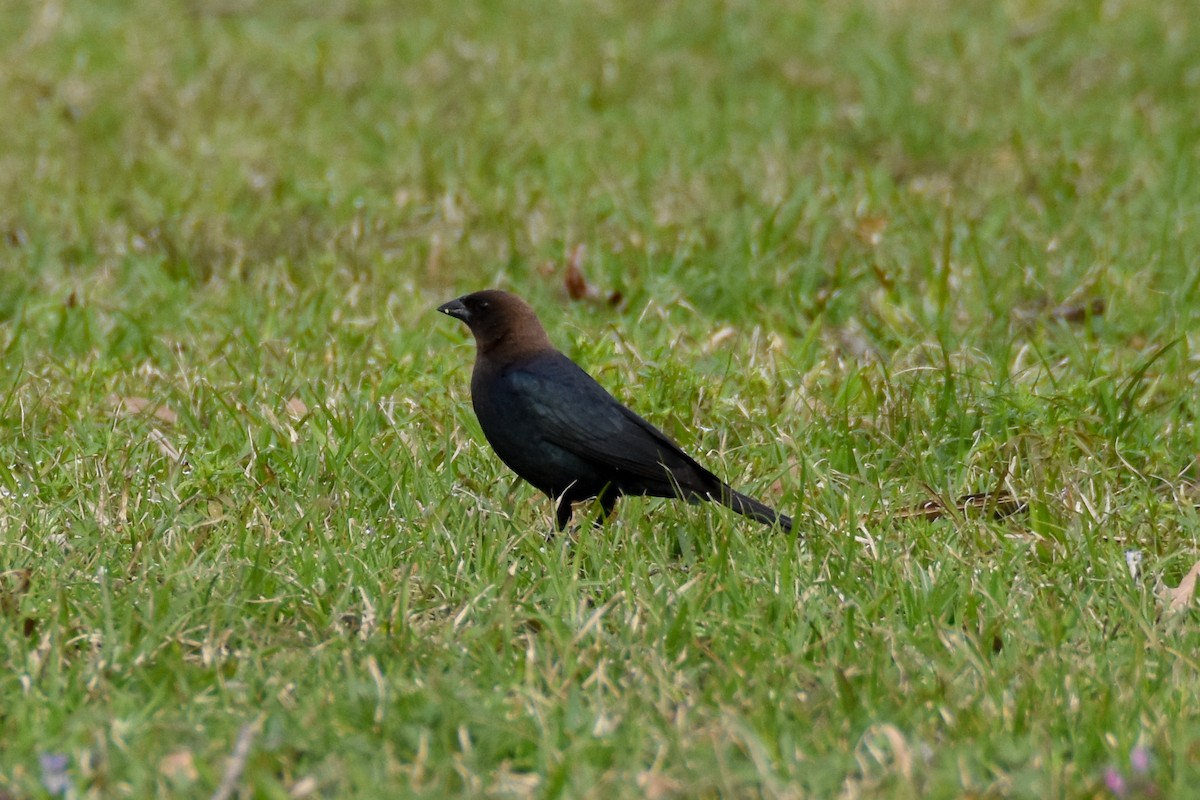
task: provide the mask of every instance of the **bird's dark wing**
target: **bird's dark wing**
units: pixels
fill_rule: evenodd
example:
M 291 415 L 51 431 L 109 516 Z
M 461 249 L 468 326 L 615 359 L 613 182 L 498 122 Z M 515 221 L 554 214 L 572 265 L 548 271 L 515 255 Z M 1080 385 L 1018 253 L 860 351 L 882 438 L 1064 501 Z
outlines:
M 708 482 L 718 480 L 683 451 L 657 428 L 620 403 L 591 377 L 563 354 L 555 352 L 512 367 L 506 371 L 505 379 L 513 393 L 521 398 L 527 412 L 538 419 L 540 430 L 547 440 L 585 460 L 624 472 L 630 476 L 667 484 L 675 480 L 682 488 L 703 491 L 709 490 Z M 663 469 L 670 470 L 673 477 L 669 479 Z

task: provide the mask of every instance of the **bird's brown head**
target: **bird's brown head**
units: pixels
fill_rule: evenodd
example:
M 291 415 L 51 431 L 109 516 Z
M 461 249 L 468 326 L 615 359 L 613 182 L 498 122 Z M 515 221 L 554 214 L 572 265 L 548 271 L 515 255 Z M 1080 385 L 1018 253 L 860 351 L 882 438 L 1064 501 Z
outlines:
M 486 290 L 462 296 L 443 304 L 437 310 L 466 323 L 474 336 L 479 354 L 505 353 L 515 355 L 525 352 L 535 352 L 552 346 L 532 307 L 518 296 L 499 290 Z

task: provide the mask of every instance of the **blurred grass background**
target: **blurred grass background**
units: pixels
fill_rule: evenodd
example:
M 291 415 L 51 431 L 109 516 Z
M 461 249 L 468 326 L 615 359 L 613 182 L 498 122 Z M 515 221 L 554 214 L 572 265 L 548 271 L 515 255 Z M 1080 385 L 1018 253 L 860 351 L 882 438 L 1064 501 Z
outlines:
M 56 776 L 78 797 L 211 796 L 228 774 L 243 796 L 1185 797 L 1200 780 L 1196 609 L 1171 613 L 1171 594 L 1198 558 L 1196 384 L 1200 34 L 1190 2 L 549 3 L 13 2 L 0 18 L 0 344 L 3 348 L 0 456 L 0 792 L 16 799 L 54 793 Z M 735 484 L 797 515 L 798 539 L 773 538 L 717 509 L 629 499 L 608 529 L 548 542 L 550 503 L 514 481 L 483 443 L 466 398 L 471 348 L 464 331 L 432 310 L 453 295 L 495 284 L 527 296 L 562 349 Z M 948 512 L 928 523 L 895 519 L 918 504 L 1003 487 L 1029 507 L 1004 521 Z M 582 270 L 601 302 L 571 302 L 562 286 L 570 262 Z M 240 733 L 250 749 L 238 770 L 227 765 Z

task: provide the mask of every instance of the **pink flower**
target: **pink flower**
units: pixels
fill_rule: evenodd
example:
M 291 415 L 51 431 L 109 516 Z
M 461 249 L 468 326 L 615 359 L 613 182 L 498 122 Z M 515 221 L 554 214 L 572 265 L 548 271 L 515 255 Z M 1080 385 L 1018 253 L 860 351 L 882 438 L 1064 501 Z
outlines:
M 1141 775 L 1145 774 L 1150 770 L 1151 755 L 1148 748 L 1141 746 L 1137 746 L 1132 749 L 1130 755 L 1131 766 L 1134 773 Z
M 1119 798 L 1123 798 L 1127 796 L 1128 790 L 1128 786 L 1125 779 L 1115 767 L 1110 767 L 1105 770 L 1104 779 L 1105 785 L 1112 794 Z

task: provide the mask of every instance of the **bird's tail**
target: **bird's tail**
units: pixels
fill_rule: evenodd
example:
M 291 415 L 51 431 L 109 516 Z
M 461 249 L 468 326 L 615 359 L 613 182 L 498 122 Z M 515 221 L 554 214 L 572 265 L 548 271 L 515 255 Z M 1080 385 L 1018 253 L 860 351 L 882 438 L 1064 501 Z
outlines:
M 787 533 L 792 531 L 792 519 L 788 516 L 778 512 L 761 502 L 738 492 L 725 484 L 719 498 L 715 498 L 724 505 L 739 514 L 768 525 L 777 526 Z

